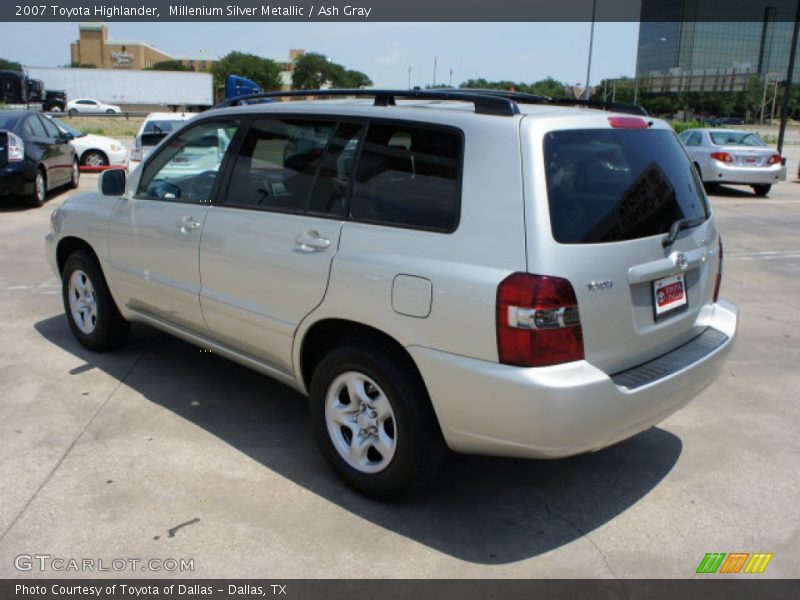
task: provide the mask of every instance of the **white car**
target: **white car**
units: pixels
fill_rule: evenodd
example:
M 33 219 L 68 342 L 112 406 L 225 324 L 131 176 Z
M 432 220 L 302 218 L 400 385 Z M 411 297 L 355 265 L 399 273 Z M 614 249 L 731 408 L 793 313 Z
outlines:
M 75 150 L 81 166 L 88 167 L 125 166 L 128 158 L 128 151 L 122 142 L 108 137 L 85 133 L 54 117 L 47 117 L 64 133 L 72 137 L 70 143 Z
M 148 157 L 152 150 L 167 136 L 182 125 L 184 121 L 194 117 L 196 113 L 155 112 L 148 115 L 135 136 L 128 164 L 128 171 L 132 170 Z
M 682 132 L 679 137 L 704 184 L 711 187 L 720 184 L 748 185 L 752 187 L 756 196 L 763 197 L 769 193 L 771 186 L 786 179 L 786 168 L 781 154 L 769 146 L 755 133 L 742 130 L 716 129 L 691 129 Z
M 103 113 L 112 114 L 121 112 L 121 107 L 114 105 L 106 104 L 94 99 L 76 99 L 68 101 L 67 105 L 67 110 L 68 114 L 84 113 L 88 114 L 97 113 Z

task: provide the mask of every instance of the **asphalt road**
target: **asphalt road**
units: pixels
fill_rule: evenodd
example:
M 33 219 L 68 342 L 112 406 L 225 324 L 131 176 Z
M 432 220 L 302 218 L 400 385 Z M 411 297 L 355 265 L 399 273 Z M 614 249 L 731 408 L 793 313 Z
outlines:
M 712 200 L 725 243 L 725 274 L 721 293 L 741 306 L 740 340 L 723 375 L 684 410 L 634 439 L 597 453 L 559 461 L 532 461 L 453 456 L 438 482 L 417 495 L 394 503 L 378 504 L 350 492 L 331 474 L 313 444 L 304 399 L 280 384 L 149 328 L 135 326 L 128 346 L 113 354 L 92 354 L 79 347 L 67 330 L 57 281 L 44 261 L 42 241 L 51 212 L 67 194 L 52 198 L 41 210 L 0 209 L 0 576 L 85 576 L 93 573 L 18 571 L 13 563 L 19 554 L 43 554 L 68 559 L 193 559 L 195 577 L 691 577 L 706 552 L 770 552 L 775 555 L 762 577 L 800 577 L 800 435 L 800 317 L 800 184 L 790 180 L 775 187 L 769 199 L 756 199 L 746 190 L 723 188 Z M 172 572 L 136 570 L 105 575 L 170 576 Z M 97 175 L 84 175 L 81 188 L 95 187 Z M 795 174 L 798 150 L 790 150 L 790 174 Z

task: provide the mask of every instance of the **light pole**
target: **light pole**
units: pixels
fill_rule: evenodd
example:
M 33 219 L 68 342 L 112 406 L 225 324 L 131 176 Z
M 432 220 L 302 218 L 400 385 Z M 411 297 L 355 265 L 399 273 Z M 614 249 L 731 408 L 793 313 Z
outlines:
M 591 66 L 593 45 L 593 41 L 595 25 L 596 10 L 597 0 L 593 0 L 592 19 L 591 25 L 589 47 L 587 65 L 586 83 L 583 95 L 584 99 L 588 100 L 590 96 L 590 82 Z

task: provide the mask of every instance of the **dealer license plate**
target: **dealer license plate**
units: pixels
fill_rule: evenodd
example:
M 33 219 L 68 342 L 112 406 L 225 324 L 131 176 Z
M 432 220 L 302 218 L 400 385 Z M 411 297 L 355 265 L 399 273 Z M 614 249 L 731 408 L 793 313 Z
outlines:
M 687 306 L 688 302 L 686 294 L 685 285 L 684 274 L 676 274 L 653 282 L 653 294 L 655 314 L 656 319 L 664 316 L 674 311 L 679 310 Z

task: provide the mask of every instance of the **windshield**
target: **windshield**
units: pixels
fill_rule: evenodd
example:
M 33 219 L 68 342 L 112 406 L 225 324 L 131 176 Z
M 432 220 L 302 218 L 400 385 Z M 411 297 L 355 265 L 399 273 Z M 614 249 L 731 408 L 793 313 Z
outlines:
M 715 145 L 736 145 L 762 147 L 766 146 L 759 136 L 753 133 L 733 131 L 721 131 L 715 132 L 711 131 L 710 134 L 712 141 Z
M 85 133 L 71 126 L 57 118 L 53 117 L 49 118 L 62 130 L 70 134 L 75 137 L 82 137 L 86 135 Z
M 568 244 L 603 243 L 642 238 L 668 232 L 673 222 L 685 218 L 707 218 L 709 213 L 701 182 L 674 133 L 667 130 L 587 129 L 550 132 L 543 138 L 552 233 L 557 242 Z

